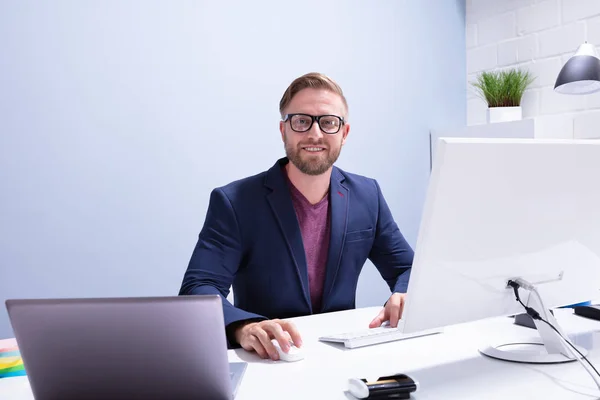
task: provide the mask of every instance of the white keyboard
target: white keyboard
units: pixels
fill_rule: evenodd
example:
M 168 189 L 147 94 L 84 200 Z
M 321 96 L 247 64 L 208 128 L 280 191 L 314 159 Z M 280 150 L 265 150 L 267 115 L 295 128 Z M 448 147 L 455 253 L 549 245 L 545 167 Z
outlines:
M 388 325 L 376 328 L 366 329 L 362 330 L 320 337 L 319 341 L 344 343 L 346 348 L 356 348 L 371 345 L 383 343 L 415 337 L 429 335 L 441 332 L 441 329 L 407 334 L 403 332 L 403 321 L 400 320 L 397 328 L 393 328 Z

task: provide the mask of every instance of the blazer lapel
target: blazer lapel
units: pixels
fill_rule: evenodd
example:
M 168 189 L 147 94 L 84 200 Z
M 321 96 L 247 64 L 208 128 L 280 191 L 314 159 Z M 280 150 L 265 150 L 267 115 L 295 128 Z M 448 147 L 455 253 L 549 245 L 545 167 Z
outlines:
M 273 211 L 291 255 L 296 271 L 299 280 L 301 284 L 306 304 L 312 312 L 309 288 L 307 263 L 303 241 L 299 225 L 293 205 L 288 184 L 284 175 L 281 169 L 287 161 L 285 158 L 278 161 L 267 173 L 265 184 L 272 191 L 267 195 L 267 199 Z
M 342 184 L 344 177 L 338 169 L 334 167 L 332 173 L 330 187 L 330 206 L 331 210 L 330 233 L 330 239 L 324 287 L 322 309 L 326 309 L 329 296 L 333 287 L 338 270 L 340 265 L 342 249 L 345 238 L 348 215 L 348 208 L 350 191 Z

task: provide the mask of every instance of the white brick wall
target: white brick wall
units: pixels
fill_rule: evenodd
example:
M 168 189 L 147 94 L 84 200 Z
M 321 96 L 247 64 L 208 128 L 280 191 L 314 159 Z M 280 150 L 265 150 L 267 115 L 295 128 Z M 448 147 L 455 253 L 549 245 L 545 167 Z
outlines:
M 542 32 L 538 35 L 539 47 L 539 56 L 540 58 L 574 52 L 580 44 L 585 41 L 585 29 L 586 27 L 584 22 L 576 22 L 571 24 Z M 598 4 L 600 7 L 600 0 Z
M 531 83 L 531 88 L 536 88 L 549 87 L 554 85 L 557 77 L 563 65 L 562 61 L 560 57 L 552 57 L 554 58 L 538 59 L 524 65 L 535 77 L 535 80 Z
M 587 38 L 588 42 L 595 44 L 596 46 L 600 46 L 600 18 L 594 18 L 587 21 Z
M 596 94 L 591 94 L 586 96 L 588 101 L 587 102 L 587 107 L 585 108 L 592 109 L 600 109 L 600 95 Z
M 522 103 L 522 110 L 524 118 L 529 118 L 534 117 L 539 114 L 540 110 L 540 102 L 541 90 L 530 90 L 523 94 Z
M 493 16 L 481 21 L 478 25 L 477 36 L 478 42 L 483 45 L 484 44 L 494 43 L 501 40 L 513 38 L 516 32 L 516 22 L 514 13 L 508 13 L 504 14 L 501 14 L 497 16 Z
M 600 15 L 600 8 L 598 5 L 598 0 L 562 0 L 562 7 L 563 23 L 567 23 L 578 20 L 598 15 Z
M 559 4 L 558 0 L 547 0 L 534 5 L 518 9 L 517 14 L 518 33 L 521 35 L 535 32 L 550 28 L 559 26 L 560 20 Z
M 574 121 L 574 137 L 584 139 L 600 139 L 600 111 L 595 111 L 575 116 Z
M 585 109 L 585 97 L 581 96 L 566 95 L 560 94 L 554 91 L 552 86 L 548 87 L 541 88 L 540 107 L 540 114 L 555 114 L 576 111 L 581 111 Z
M 524 37 L 505 41 L 498 44 L 498 66 L 505 66 L 519 62 L 523 62 L 536 59 L 538 52 L 538 44 L 535 35 L 529 35 Z
M 497 45 L 491 45 L 489 46 L 480 47 L 467 51 L 467 73 L 472 73 L 497 67 Z
M 477 26 L 474 24 L 468 24 L 466 27 L 466 44 L 467 48 L 471 48 L 476 46 L 477 44 L 477 29 L 476 31 Z
M 466 21 L 467 75 L 467 121 L 469 125 L 486 123 L 487 107 L 483 100 L 475 96 L 470 84 L 481 71 L 517 67 L 529 69 L 536 79 L 524 96 L 522 103 L 524 118 L 563 115 L 573 119 L 574 137 L 587 138 L 600 138 L 600 93 L 583 96 L 561 95 L 553 91 L 555 80 L 561 68 L 582 42 L 587 41 L 600 47 L 600 0 L 466 0 Z

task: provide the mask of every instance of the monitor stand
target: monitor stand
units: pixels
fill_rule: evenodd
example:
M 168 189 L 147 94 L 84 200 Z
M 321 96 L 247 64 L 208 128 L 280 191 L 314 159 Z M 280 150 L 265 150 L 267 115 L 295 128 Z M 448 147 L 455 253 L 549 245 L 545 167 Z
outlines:
M 577 360 L 575 353 L 558 335 L 554 330 L 545 323 L 539 320 L 533 320 L 533 321 L 542 340 L 525 343 L 509 343 L 501 344 L 480 349 L 481 353 L 489 357 L 506 361 L 539 364 L 563 363 Z M 539 312 L 540 316 L 551 324 L 566 338 L 568 338 L 562 330 L 553 315 L 544 305 L 537 291 L 529 291 L 529 297 L 526 305 Z M 574 346 L 586 357 L 588 351 L 578 346 Z

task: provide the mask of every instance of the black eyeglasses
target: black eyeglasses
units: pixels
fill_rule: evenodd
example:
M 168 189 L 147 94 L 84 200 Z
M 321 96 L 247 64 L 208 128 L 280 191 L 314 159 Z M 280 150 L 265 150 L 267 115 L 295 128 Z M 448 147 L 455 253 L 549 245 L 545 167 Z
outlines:
M 326 115 L 314 116 L 306 114 L 295 113 L 293 114 L 285 114 L 283 121 L 285 122 L 290 121 L 290 125 L 293 131 L 298 132 L 308 132 L 312 127 L 314 122 L 316 121 L 322 131 L 327 134 L 334 134 L 338 133 L 341 127 L 345 122 L 343 118 L 335 115 Z

